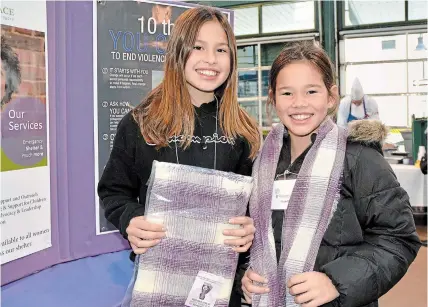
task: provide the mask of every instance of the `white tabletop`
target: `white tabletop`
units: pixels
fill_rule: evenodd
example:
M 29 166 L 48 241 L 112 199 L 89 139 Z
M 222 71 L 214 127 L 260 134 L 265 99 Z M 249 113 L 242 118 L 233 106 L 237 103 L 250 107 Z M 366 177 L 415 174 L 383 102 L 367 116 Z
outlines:
M 409 194 L 411 206 L 414 207 L 423 206 L 427 207 L 427 176 L 423 174 L 419 168 L 412 165 L 395 164 L 391 164 L 391 167 L 396 175 L 398 180 L 400 184 L 406 191 Z

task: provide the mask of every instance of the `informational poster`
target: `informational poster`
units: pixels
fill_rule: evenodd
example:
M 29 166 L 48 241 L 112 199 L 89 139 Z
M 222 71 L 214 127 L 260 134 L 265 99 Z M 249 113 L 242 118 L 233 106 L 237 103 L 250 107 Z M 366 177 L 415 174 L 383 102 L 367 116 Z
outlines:
M 50 171 L 49 158 L 49 133 L 47 65 L 47 53 L 46 34 L 47 24 L 46 1 L 1 1 L 1 149 L 0 153 L 1 163 L 0 167 L 1 185 L 0 223 L 1 229 L 1 263 L 3 264 L 39 251 L 51 247 Z
M 97 185 L 110 154 L 118 123 L 124 115 L 141 102 L 147 94 L 161 82 L 163 77 L 163 68 L 167 43 L 177 17 L 191 7 L 185 3 L 175 2 L 139 1 L 95 1 L 94 9 L 94 84 L 96 84 L 94 101 L 95 107 L 94 129 L 95 133 L 95 187 Z M 96 198 L 96 220 L 97 234 L 104 234 L 117 230 L 104 218 L 104 211 L 97 196 Z M 231 20 L 229 12 L 224 12 Z

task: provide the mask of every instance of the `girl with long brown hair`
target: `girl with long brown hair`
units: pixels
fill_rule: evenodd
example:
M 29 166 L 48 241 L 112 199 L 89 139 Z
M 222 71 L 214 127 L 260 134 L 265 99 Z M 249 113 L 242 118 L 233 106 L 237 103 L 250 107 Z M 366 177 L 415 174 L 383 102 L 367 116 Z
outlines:
M 114 225 L 129 242 L 135 254 L 141 254 L 157 244 L 165 235 L 162 226 L 148 222 L 144 216 L 148 180 L 154 160 L 196 166 L 251 176 L 252 162 L 260 147 L 260 136 L 257 124 L 237 103 L 237 47 L 232 29 L 224 15 L 214 8 L 200 7 L 186 11 L 178 18 L 167 46 L 164 79 L 138 106 L 123 118 L 118 127 L 111 155 L 98 186 L 98 193 L 105 209 L 106 218 Z M 241 229 L 225 230 L 224 235 L 235 237 L 225 241 L 226 245 L 232 246 L 235 251 L 241 253 L 247 251 L 251 245 L 255 229 L 251 218 L 242 216 L 233 218 L 229 223 L 241 225 Z

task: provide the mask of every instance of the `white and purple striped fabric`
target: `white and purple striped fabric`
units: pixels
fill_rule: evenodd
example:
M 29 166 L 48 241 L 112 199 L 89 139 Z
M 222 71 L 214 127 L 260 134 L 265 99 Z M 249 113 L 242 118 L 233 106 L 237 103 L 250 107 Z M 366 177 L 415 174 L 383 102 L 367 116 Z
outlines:
M 251 251 L 250 266 L 254 271 L 268 279 L 268 286 L 271 291 L 267 294 L 253 295 L 252 307 L 290 307 L 298 306 L 294 301 L 294 297 L 290 295 L 286 286 L 289 279 L 293 275 L 313 270 L 319 247 L 322 239 L 337 205 L 340 195 L 340 188 L 346 149 L 347 131 L 336 126 L 329 118 L 319 128 L 315 142 L 307 154 L 298 175 L 284 218 L 282 233 L 282 249 L 279 263 L 277 263 L 271 216 L 271 209 L 272 189 L 279 157 L 283 142 L 283 136 L 286 132 L 282 124 L 276 126 L 267 138 L 261 153 L 255 162 L 253 169 L 254 186 L 250 202 L 250 213 L 256 227 L 256 231 Z
M 148 187 L 146 203 L 146 218 L 150 221 L 156 223 L 162 223 L 166 229 L 166 236 L 160 243 L 143 254 L 136 258 L 134 277 L 124 301 L 121 307 L 178 306 L 185 306 L 185 302 L 199 271 L 203 271 L 223 277 L 225 281 L 215 306 L 228 306 L 238 259 L 238 254 L 223 243 L 226 238 L 222 233 L 225 229 L 236 228 L 240 226 L 228 224 L 228 220 L 233 217 L 245 215 L 252 187 L 252 178 L 231 173 L 191 166 L 181 165 L 154 161 Z

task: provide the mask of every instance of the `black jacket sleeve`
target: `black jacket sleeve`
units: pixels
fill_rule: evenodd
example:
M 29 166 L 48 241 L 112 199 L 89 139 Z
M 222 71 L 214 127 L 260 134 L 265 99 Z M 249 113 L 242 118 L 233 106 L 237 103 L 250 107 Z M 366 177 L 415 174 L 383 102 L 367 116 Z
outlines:
M 135 145 L 139 132 L 139 128 L 129 112 L 121 121 L 118 126 L 112 150 L 109 158 L 98 185 L 98 194 L 105 211 L 105 216 L 120 232 L 125 239 L 127 238 L 126 229 L 130 221 L 134 217 L 144 215 L 144 206 L 138 202 L 139 193 L 141 182 L 134 169 L 135 153 Z
M 416 232 L 414 221 L 408 195 L 400 186 L 390 166 L 378 152 L 363 146 L 358 160 L 345 182 L 348 181 L 352 188 L 353 194 L 354 207 L 364 235 L 364 243 L 344 249 L 339 249 L 340 257 L 321 267 L 321 271 L 328 275 L 341 295 L 328 306 L 363 306 L 375 301 L 393 287 L 404 275 L 416 256 L 421 244 Z

